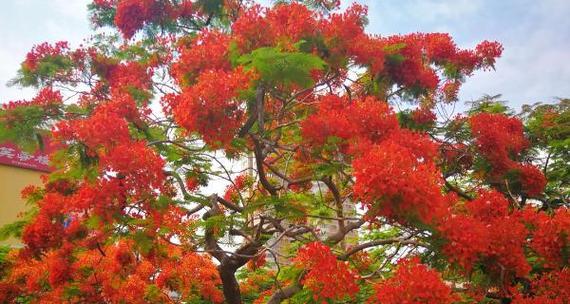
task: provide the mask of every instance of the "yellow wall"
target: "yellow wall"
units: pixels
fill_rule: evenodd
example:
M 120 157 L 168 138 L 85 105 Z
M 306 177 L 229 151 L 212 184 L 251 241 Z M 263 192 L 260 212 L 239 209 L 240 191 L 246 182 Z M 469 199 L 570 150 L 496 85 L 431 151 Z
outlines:
M 10 223 L 16 220 L 19 213 L 25 210 L 25 203 L 20 194 L 22 189 L 26 186 L 31 184 L 40 185 L 40 176 L 44 173 L 36 171 L 15 167 L 0 165 L 0 226 Z M 9 245 L 16 246 L 20 244 L 17 240 L 11 239 L 13 240 L 0 241 L 0 245 Z

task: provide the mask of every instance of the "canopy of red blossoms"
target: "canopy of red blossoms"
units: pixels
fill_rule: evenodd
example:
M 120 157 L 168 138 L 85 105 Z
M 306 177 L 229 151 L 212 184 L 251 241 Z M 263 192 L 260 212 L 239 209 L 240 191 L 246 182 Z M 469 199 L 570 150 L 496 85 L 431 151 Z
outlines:
M 38 89 L 36 98 L 5 103 L 0 111 L 0 140 L 11 140 L 31 150 L 43 148 L 42 136 L 48 133 L 60 148 L 49 157 L 55 171 L 43 177 L 43 185 L 27 187 L 22 193 L 30 208 L 14 223 L 1 229 L 0 234 L 20 237 L 23 248 L 0 250 L 0 302 L 5 303 L 561 303 L 569 297 L 570 217 L 568 210 L 568 102 L 530 107 L 518 116 L 498 101 L 482 99 L 463 115 L 447 118 L 440 109 L 456 103 L 461 86 L 475 71 L 492 71 L 503 50 L 499 42 L 483 41 L 470 50 L 459 47 L 448 33 L 416 33 L 385 36 L 366 33 L 367 8 L 356 3 L 341 10 L 340 1 L 309 0 L 281 1 L 267 8 L 250 1 L 93 0 L 88 9 L 97 34 L 75 50 L 67 42 L 45 43 L 32 47 L 13 83 Z

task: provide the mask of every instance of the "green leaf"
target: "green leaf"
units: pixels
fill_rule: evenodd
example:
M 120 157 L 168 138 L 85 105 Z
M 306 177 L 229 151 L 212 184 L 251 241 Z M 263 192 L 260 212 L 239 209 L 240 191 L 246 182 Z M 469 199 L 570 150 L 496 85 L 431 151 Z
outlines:
M 94 215 L 90 217 L 89 217 L 86 222 L 86 226 L 91 229 L 97 229 L 99 226 L 101 222 L 101 218 L 99 216 L 95 215 Z
M 144 254 L 146 254 L 150 252 L 154 245 L 153 243 L 153 239 L 144 232 L 140 231 L 139 231 L 132 235 L 132 238 L 135 242 L 139 250 Z
M 324 61 L 317 56 L 308 53 L 296 52 L 283 52 L 277 48 L 264 47 L 254 50 L 252 53 L 241 56 L 237 61 L 239 64 L 243 65 L 248 69 L 255 69 L 260 75 L 262 80 L 264 81 L 288 85 L 295 84 L 305 88 L 312 86 L 314 82 L 311 76 L 311 72 L 315 70 L 320 70 L 324 69 L 325 65 Z
M 5 264 L 6 258 L 11 249 L 9 246 L 5 245 L 1 245 L 0 248 L 0 267 L 4 262 Z
M 200 8 L 201 6 L 202 10 L 208 14 L 216 15 L 220 13 L 223 8 L 223 0 L 200 0 L 196 3 Z
M 5 240 L 11 237 L 19 238 L 21 235 L 24 226 L 28 224 L 28 220 L 19 220 L 12 223 L 7 224 L 1 227 L 0 228 L 0 240 L 4 241 Z
M 47 118 L 43 108 L 36 106 L 19 106 L 9 110 L 0 110 L 0 142 L 7 141 L 11 141 L 27 152 L 32 152 L 38 149 L 41 144 L 38 139 L 43 132 L 44 134 L 47 127 Z

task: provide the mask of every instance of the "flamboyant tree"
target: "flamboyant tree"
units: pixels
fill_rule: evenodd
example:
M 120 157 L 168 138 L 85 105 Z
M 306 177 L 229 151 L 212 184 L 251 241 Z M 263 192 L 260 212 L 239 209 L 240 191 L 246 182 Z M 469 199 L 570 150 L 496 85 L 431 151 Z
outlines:
M 528 106 L 518 115 L 490 95 L 472 104 L 469 112 L 451 117 L 436 112 L 457 101 L 459 86 L 476 71 L 492 69 L 503 48 L 498 42 L 483 41 L 472 49 L 460 49 L 447 33 L 378 36 L 365 33 L 367 9 L 357 3 L 341 11 L 339 0 L 281 1 L 270 8 L 240 0 L 94 0 L 89 7 L 96 34 L 75 50 L 65 42 L 39 44 L 29 51 L 13 84 L 39 89 L 35 99 L 5 103 L 0 113 L 0 139 L 13 141 L 28 149 L 42 149 L 49 144 L 56 150 L 51 156 L 52 172 L 44 177 L 42 187 L 27 187 L 22 193 L 30 208 L 18 221 L 1 229 L 3 234 L 20 236 L 24 248 L 0 251 L 0 303 L 509 303 L 568 303 L 570 288 L 569 144 L 570 124 L 569 100 Z

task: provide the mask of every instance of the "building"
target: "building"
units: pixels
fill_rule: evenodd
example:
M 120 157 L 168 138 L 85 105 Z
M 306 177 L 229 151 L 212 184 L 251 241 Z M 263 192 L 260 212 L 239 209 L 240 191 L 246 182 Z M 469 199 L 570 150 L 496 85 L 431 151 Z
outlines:
M 41 175 L 49 172 L 48 157 L 46 151 L 38 151 L 34 153 L 29 153 L 22 150 L 13 144 L 9 143 L 0 143 L 0 226 L 4 226 L 17 220 L 20 213 L 26 210 L 26 206 L 25 202 L 21 197 L 21 190 L 30 185 L 37 185 L 41 184 Z M 0 241 L 0 245 L 18 246 L 21 243 L 16 239 L 9 239 L 4 241 Z

